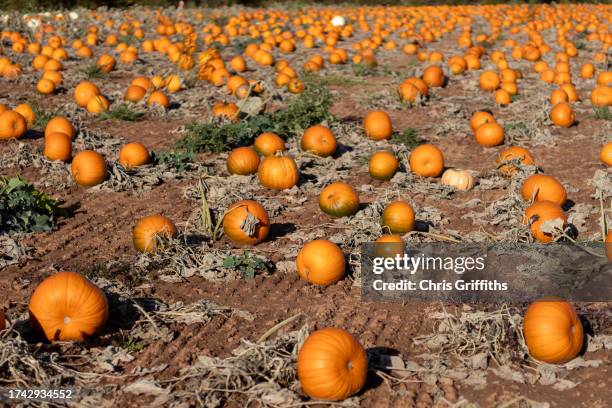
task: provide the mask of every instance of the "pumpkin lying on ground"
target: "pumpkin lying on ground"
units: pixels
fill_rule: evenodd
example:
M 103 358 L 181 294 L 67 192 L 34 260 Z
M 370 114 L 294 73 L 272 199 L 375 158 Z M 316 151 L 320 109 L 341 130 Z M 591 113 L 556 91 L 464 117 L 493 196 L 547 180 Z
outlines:
M 399 161 L 393 153 L 389 151 L 380 151 L 372 155 L 369 164 L 369 173 L 372 178 L 386 181 L 390 180 L 396 172 L 399 166 Z
M 299 179 L 299 170 L 293 158 L 286 156 L 268 156 L 260 163 L 258 171 L 258 177 L 260 182 L 264 187 L 277 190 L 282 190 L 290 188 L 296 185 Z
M 517 170 L 516 166 L 512 162 L 515 160 L 524 165 L 535 165 L 532 154 L 526 149 L 518 146 L 511 146 L 501 151 L 496 160 L 499 172 L 506 177 L 511 177 Z
M 404 242 L 401 237 L 401 236 L 393 234 L 385 234 L 380 237 L 375 241 L 374 246 L 374 255 L 378 257 L 382 257 L 386 258 L 393 257 L 404 254 Z
M 17 139 L 24 135 L 27 130 L 27 124 L 25 118 L 20 114 L 14 111 L 7 110 L 0 114 L 0 140 Z
M 260 159 L 255 150 L 249 147 L 238 147 L 230 152 L 226 162 L 227 168 L 230 174 L 245 175 L 256 174 L 260 163 Z
M 537 241 L 544 243 L 552 242 L 554 236 L 549 232 L 544 232 L 541 228 L 545 222 L 559 219 L 562 223 L 562 228 L 565 228 L 567 221 L 567 216 L 561 207 L 556 203 L 549 201 L 538 201 L 529 206 L 525 211 L 525 216 L 523 222 L 529 225 L 532 234 Z
M 364 386 L 367 376 L 368 362 L 366 352 L 350 333 L 338 328 L 326 328 L 314 332 L 306 340 L 299 351 L 297 359 L 297 374 L 303 392 L 311 398 L 330 401 L 337 401 L 345 399 L 356 393 Z
M 177 232 L 176 228 L 171 220 L 161 215 L 150 215 L 139 220 L 133 229 L 133 244 L 136 250 L 143 252 L 151 252 L 156 250 L 158 241 L 161 238 L 173 238 L 177 236 Z
M 374 140 L 380 140 L 389 139 L 393 132 L 392 123 L 388 114 L 383 111 L 372 111 L 365 116 L 363 123 L 364 130 L 367 137 Z
M 296 259 L 297 272 L 300 277 L 314 284 L 321 285 L 329 285 L 338 281 L 344 276 L 345 268 L 345 259 L 343 253 L 337 245 L 327 240 L 321 239 L 308 242 L 300 251 Z
M 582 349 L 584 337 L 583 328 L 575 309 L 567 302 L 559 298 L 544 298 L 531 304 L 525 313 L 523 324 L 523 333 L 530 355 L 538 360 L 554 364 L 564 363 L 576 357 Z
M 43 155 L 48 159 L 54 161 L 67 161 L 71 158 L 72 152 L 72 143 L 69 136 L 60 132 L 56 132 L 50 134 L 45 137 Z
M 474 179 L 470 172 L 465 170 L 457 169 L 448 169 L 443 173 L 441 180 L 442 184 L 447 185 L 453 187 L 458 190 L 469 191 L 474 185 Z
M 336 150 L 337 144 L 336 139 L 330 129 L 322 125 L 316 125 L 307 129 L 304 133 L 301 140 L 301 146 L 303 150 L 314 154 L 321 157 L 327 157 L 332 155 Z
M 101 183 L 105 180 L 107 173 L 105 159 L 98 153 L 91 150 L 86 150 L 77 154 L 74 158 L 71 165 L 72 175 L 76 183 L 85 186 L 93 186 Z
M 567 198 L 566 190 L 561 183 L 554 178 L 554 177 L 542 174 L 535 174 L 528 177 L 523 183 L 521 190 L 521 194 L 524 200 L 529 201 L 550 201 L 562 206 Z
M 45 137 L 49 134 L 58 132 L 66 134 L 72 141 L 76 135 L 76 131 L 74 127 L 70 121 L 66 117 L 58 116 L 51 119 L 46 125 L 44 133 Z
M 285 150 L 285 143 L 283 139 L 274 133 L 270 132 L 264 132 L 258 136 L 255 140 L 254 145 L 255 150 L 259 153 L 264 156 L 269 156 Z
M 322 190 L 319 199 L 319 206 L 323 212 L 334 217 L 342 217 L 355 214 L 359 208 L 359 198 L 357 192 L 348 184 L 341 182 L 337 182 L 329 185 Z
M 387 205 L 383 212 L 382 219 L 382 225 L 388 228 L 391 233 L 398 233 L 403 234 L 414 230 L 415 222 L 415 214 L 411 205 L 402 200 L 398 200 Z
M 142 143 L 138 142 L 132 142 L 123 146 L 119 153 L 119 161 L 122 166 L 126 168 L 138 167 L 147 164 L 150 160 L 150 155 L 148 150 Z
M 603 146 L 600 152 L 600 159 L 602 163 L 603 163 L 607 166 L 612 166 L 612 142 L 609 142 Z
M 76 272 L 60 272 L 42 281 L 35 290 L 30 300 L 29 307 L 30 319 L 34 327 L 40 330 L 49 341 L 82 341 L 100 331 L 103 327 L 108 316 L 108 304 L 105 294 L 97 287 L 88 280 Z
M 409 162 L 411 171 L 416 174 L 423 177 L 437 177 L 442 174 L 444 167 L 444 156 L 439 148 L 430 144 L 424 144 L 415 148 L 410 155 Z
M 262 205 L 252 200 L 243 200 L 232 204 L 223 217 L 223 229 L 228 238 L 235 243 L 245 245 L 254 245 L 262 241 L 267 237 L 270 227 L 269 219 L 266 211 Z
M 475 139 L 477 143 L 485 147 L 492 147 L 500 145 L 504 142 L 504 131 L 503 127 L 496 122 L 488 122 L 478 126 L 475 132 Z

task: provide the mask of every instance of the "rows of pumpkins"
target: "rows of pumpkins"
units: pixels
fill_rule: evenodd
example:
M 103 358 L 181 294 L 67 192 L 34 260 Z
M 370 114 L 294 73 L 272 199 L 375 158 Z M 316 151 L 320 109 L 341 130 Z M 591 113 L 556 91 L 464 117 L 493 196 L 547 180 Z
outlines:
M 109 53 L 99 55 L 94 65 L 101 73 L 111 73 L 120 64 L 130 67 L 142 53 L 159 53 L 182 72 L 197 69 L 199 79 L 225 89 L 238 100 L 263 91 L 261 82 L 246 77 L 249 64 L 275 68 L 275 85 L 300 94 L 305 86 L 288 60 L 274 58 L 279 53 L 289 55 L 303 49 L 321 48 L 325 54 L 310 55 L 302 67 L 303 71 L 323 71 L 327 63 L 377 65 L 376 53 L 400 51 L 428 64 L 420 75 L 405 79 L 396 91 L 407 104 L 418 104 L 449 81 L 449 75 L 459 78 L 466 70 L 481 70 L 486 55 L 496 69 L 481 71 L 478 85 L 500 105 L 509 105 L 519 92 L 525 71 L 510 67 L 517 61 L 528 61 L 543 84 L 552 84 L 549 117 L 554 126 L 571 127 L 577 120 L 572 104 L 580 100 L 571 71 L 580 48 L 571 39 L 580 32 L 590 43 L 602 45 L 590 61 L 579 66 L 582 81 L 595 80 L 588 99 L 595 108 L 612 106 L 612 72 L 596 68 L 605 63 L 612 36 L 605 22 L 610 10 L 599 6 L 560 6 L 539 8 L 537 18 L 521 6 L 443 7 L 424 8 L 347 8 L 346 17 L 334 16 L 330 9 L 306 9 L 293 16 L 278 10 L 240 11 L 223 26 L 212 23 L 205 25 L 200 35 L 181 11 L 174 20 L 157 11 L 156 38 L 147 37 L 145 23 L 127 13 L 121 23 L 99 11 L 89 13 L 98 24 L 89 26 L 81 38 L 74 38 L 68 52 L 68 39 L 54 26 L 65 18 L 28 17 L 28 27 L 38 28 L 31 37 L 15 31 L 2 31 L 0 38 L 14 54 L 30 53 L 33 68 L 41 73 L 35 88 L 42 95 L 54 94 L 63 82 L 64 61 L 74 57 L 86 61 L 94 56 L 97 45 L 113 46 L 118 58 Z M 60 272 L 39 283 L 28 304 L 32 324 L 50 341 L 82 341 L 102 331 L 110 310 L 104 292 L 76 272 Z M 350 333 L 338 328 L 327 328 L 311 333 L 297 356 L 297 374 L 304 392 L 314 399 L 341 400 L 359 391 L 365 384 L 368 367 L 366 351 Z M 532 358 L 551 363 L 563 363 L 577 356 L 583 345 L 583 327 L 572 305 L 560 299 L 546 299 L 530 304 L 524 316 L 523 333 Z M 299 169 L 280 136 L 269 132 L 258 135 L 252 147 L 238 147 L 226 159 L 228 173 L 241 175 L 257 174 L 262 187 L 275 190 L 290 189 L 299 182 Z M 43 154 L 48 160 L 70 162 L 73 180 L 84 187 L 100 184 L 108 177 L 105 157 L 89 149 L 73 155 L 72 142 L 78 132 L 68 118 L 55 117 L 46 124 Z M 523 219 L 537 242 L 551 243 L 556 237 L 541 228 L 546 221 L 560 219 L 564 225 L 568 221 L 563 206 L 568 197 L 562 184 L 549 174 L 535 174 L 525 179 L 520 192 L 528 206 Z M 306 243 L 295 258 L 298 276 L 315 285 L 332 285 L 345 275 L 345 259 L 342 250 L 329 240 L 321 239 Z M 242 200 L 231 205 L 222 218 L 223 232 L 235 245 L 255 245 L 267 239 L 271 222 L 263 205 L 252 200 Z M 476 182 L 470 171 L 445 168 L 444 153 L 434 144 L 423 144 L 411 150 L 408 167 L 416 176 L 433 179 L 459 190 L 470 190 Z M 124 92 L 124 102 L 170 107 L 169 94 L 180 91 L 184 86 L 178 74 L 134 78 Z M 321 210 L 332 217 L 348 217 L 359 211 L 359 195 L 349 183 L 334 182 L 323 188 L 318 199 Z M 415 212 L 409 201 L 397 200 L 386 205 L 380 221 L 387 233 L 376 241 L 403 243 L 403 235 L 415 230 Z M 141 218 L 133 228 L 133 248 L 143 252 L 155 252 L 159 239 L 178 235 L 173 221 L 159 214 Z M 27 103 L 11 108 L 0 103 L 0 140 L 21 138 L 36 120 L 34 111 Z M 489 111 L 475 111 L 469 123 L 476 143 L 486 147 L 497 147 L 505 142 L 504 128 Z M 332 157 L 338 146 L 333 131 L 320 123 L 306 130 L 300 140 L 301 150 L 323 157 Z M 78 106 L 95 115 L 110 109 L 110 102 L 92 81 L 83 81 L 75 87 L 73 97 Z M 532 166 L 536 162 L 530 151 L 517 145 L 499 150 L 496 165 L 501 175 L 512 178 L 519 163 Z M 400 168 L 400 160 L 392 151 L 382 150 L 372 154 L 368 168 L 371 178 L 389 182 Z M 364 136 L 374 140 L 388 140 L 394 131 L 388 113 L 374 110 L 363 119 Z M 117 159 L 126 169 L 150 163 L 150 152 L 144 144 L 136 142 L 123 145 Z M 242 55 L 234 55 L 227 64 L 212 45 L 225 46 L 243 35 L 260 42 L 247 45 Z M 458 30 L 457 54 L 449 56 L 432 48 L 438 39 Z M 0 76 L 10 81 L 22 75 L 22 67 L 5 55 L 0 55 Z M 215 116 L 239 121 L 239 109 L 235 103 L 218 102 L 212 109 Z M 557 30 L 554 64 L 547 63 L 544 58 L 552 49 L 541 32 L 553 28 Z M 496 44 L 503 32 L 525 35 L 525 43 L 507 37 L 501 49 L 486 50 L 485 43 Z M 353 44 L 354 57 L 340 45 L 358 31 L 368 35 Z M 489 34 L 472 32 L 474 17 L 482 17 L 492 29 Z M 606 166 L 612 166 L 612 142 L 602 147 L 599 160 Z M 607 253 L 612 262 L 612 231 L 606 235 Z M 211 48 L 196 54 L 198 39 Z M 137 39 L 138 46 L 121 41 L 126 35 Z M 199 24 L 206 16 L 199 10 L 192 15 Z M 0 331 L 6 328 L 5 315 L 0 311 Z M 369 12 L 377 13 L 377 21 L 369 20 Z M 404 45 L 391 37 L 396 33 Z M 286 28 L 293 23 L 295 31 Z

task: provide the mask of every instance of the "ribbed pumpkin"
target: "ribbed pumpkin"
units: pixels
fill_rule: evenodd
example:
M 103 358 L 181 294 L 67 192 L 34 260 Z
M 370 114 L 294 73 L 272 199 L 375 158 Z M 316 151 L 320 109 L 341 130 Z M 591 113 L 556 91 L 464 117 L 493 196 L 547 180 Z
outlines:
M 257 171 L 260 163 L 260 159 L 255 150 L 249 147 L 240 147 L 233 150 L 228 156 L 226 164 L 228 170 L 231 174 L 244 175 L 255 174 Z
M 60 116 L 58 116 L 51 119 L 46 125 L 44 135 L 47 136 L 48 134 L 58 132 L 63 133 L 69 136 L 72 141 L 76 135 L 76 131 L 71 122 L 67 118 Z
M 269 232 L 270 224 L 267 213 L 262 205 L 252 200 L 243 200 L 232 204 L 224 216 L 223 221 L 223 229 L 228 238 L 235 243 L 245 245 L 254 245 L 264 240 L 267 236 Z
M 380 140 L 389 139 L 393 132 L 392 122 L 388 114 L 383 111 L 372 111 L 366 115 L 363 121 L 364 130 L 367 137 L 374 140 Z
M 335 182 L 324 188 L 321 193 L 319 199 L 319 206 L 323 212 L 334 217 L 342 217 L 355 214 L 359 208 L 359 198 L 357 192 L 348 184 L 341 182 Z
M 135 249 L 141 252 L 151 252 L 156 250 L 157 246 L 158 238 L 172 238 L 177 236 L 177 229 L 170 219 L 161 215 L 151 215 L 141 218 L 136 224 L 133 229 L 133 244 Z
M 383 210 L 382 221 L 383 226 L 387 227 L 391 233 L 398 233 L 403 234 L 411 231 L 414 229 L 415 221 L 415 214 L 411 205 L 402 200 L 398 200 L 391 203 Z
M 444 158 L 440 149 L 433 145 L 429 144 L 424 144 L 414 148 L 410 155 L 409 162 L 411 171 L 416 174 L 423 177 L 437 177 L 442 174 L 444 167 Z
M 126 168 L 137 167 L 146 164 L 150 161 L 150 155 L 148 150 L 142 143 L 138 142 L 132 142 L 123 146 L 119 153 L 119 161 L 122 166 Z
M 307 129 L 304 133 L 301 140 L 301 146 L 304 151 L 310 152 L 322 157 L 326 157 L 330 156 L 335 152 L 337 145 L 336 139 L 330 129 L 322 125 L 316 125 Z
M 531 304 L 525 313 L 523 324 L 523 332 L 526 344 L 532 357 L 538 360 L 554 364 L 560 364 L 571 360 L 577 356 L 583 347 L 584 334 L 582 324 L 574 308 L 565 300 L 558 298 L 543 298 Z
M 32 325 L 41 331 L 49 341 L 82 341 L 100 331 L 103 327 L 108 316 L 108 304 L 105 294 L 97 287 L 88 280 L 76 272 L 60 272 L 46 279 L 37 286 L 29 302 L 29 312 Z
M 105 160 L 99 153 L 90 150 L 86 150 L 77 154 L 74 158 L 71 165 L 72 175 L 76 183 L 85 186 L 93 186 L 101 183 L 105 180 L 107 173 Z
M 386 258 L 404 254 L 404 242 L 401 237 L 401 236 L 393 234 L 385 234 L 380 237 L 375 241 L 374 246 L 374 255 L 378 257 L 382 257 Z
M 290 188 L 296 185 L 299 179 L 299 171 L 295 162 L 290 156 L 268 156 L 262 160 L 258 170 L 258 175 L 260 182 L 264 187 L 277 190 L 282 190 Z
M 344 276 L 345 268 L 345 260 L 344 255 L 338 246 L 332 242 L 324 239 L 319 239 L 307 243 L 300 251 L 296 259 L 296 264 L 298 275 L 302 278 L 316 285 L 329 285 L 338 281 Z
M 338 328 L 325 328 L 312 333 L 306 340 L 298 353 L 297 362 L 297 375 L 301 385 L 302 391 L 310 397 L 315 399 L 331 401 L 337 401 L 345 399 L 358 392 L 365 384 L 367 375 L 368 363 L 366 352 L 350 333 Z
M 521 194 L 524 200 L 529 201 L 533 199 L 533 201 L 550 201 L 562 206 L 567 198 L 566 190 L 561 183 L 551 176 L 540 174 L 535 174 L 528 177 L 524 182 L 521 189 Z
M 553 241 L 553 236 L 549 233 L 543 232 L 541 228 L 544 222 L 558 219 L 562 220 L 564 228 L 567 221 L 567 217 L 564 211 L 558 204 L 548 201 L 537 201 L 527 208 L 525 212 L 524 223 L 529 225 L 531 233 L 537 241 L 544 243 L 548 243 Z
M 269 156 L 285 150 L 285 143 L 282 138 L 274 133 L 270 132 L 264 132 L 258 136 L 255 140 L 254 145 L 255 150 L 259 153 L 264 156 Z
M 387 151 L 381 151 L 374 153 L 370 159 L 369 166 L 369 173 L 372 178 L 380 180 L 389 180 L 393 177 L 399 166 L 399 162 L 395 155 L 391 152 Z
M 534 160 L 531 154 L 527 149 L 517 146 L 511 146 L 500 152 L 496 160 L 496 163 L 501 174 L 508 177 L 512 176 L 517 170 L 516 166 L 510 162 L 516 160 L 525 165 L 534 165 Z
M 67 161 L 71 158 L 72 152 L 72 143 L 69 137 L 63 133 L 58 132 L 47 135 L 44 139 L 44 146 L 43 155 L 48 159 L 54 161 Z
M 458 190 L 466 191 L 471 190 L 474 185 L 474 178 L 468 171 L 459 169 L 448 169 L 443 173 L 441 180 L 442 184 L 447 185 L 453 187 Z

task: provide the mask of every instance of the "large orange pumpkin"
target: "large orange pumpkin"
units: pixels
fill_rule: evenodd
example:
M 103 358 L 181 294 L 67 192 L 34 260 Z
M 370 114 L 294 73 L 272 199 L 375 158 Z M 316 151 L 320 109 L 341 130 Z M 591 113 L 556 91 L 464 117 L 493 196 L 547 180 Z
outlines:
M 45 137 L 43 155 L 48 159 L 54 161 L 68 161 L 72 154 L 72 143 L 69 137 L 63 133 L 58 132 L 49 134 Z
M 412 231 L 415 225 L 415 214 L 411 205 L 402 200 L 398 200 L 389 204 L 384 210 L 382 216 L 382 224 L 392 233 L 398 233 L 403 234 Z
M 282 190 L 290 188 L 296 185 L 299 179 L 299 171 L 295 162 L 290 156 L 282 156 L 278 157 L 274 156 L 268 156 L 260 163 L 258 171 L 258 177 L 261 184 L 265 187 L 278 190 Z
M 82 107 L 86 107 L 89 102 L 93 97 L 101 94 L 100 89 L 96 85 L 89 81 L 82 81 L 75 87 L 74 94 L 74 98 L 78 106 Z
M 345 270 L 345 259 L 343 254 L 339 247 L 330 241 L 323 239 L 308 242 L 300 251 L 296 259 L 297 272 L 300 277 L 314 284 L 321 285 L 329 285 L 338 281 L 343 277 Z
M 499 87 L 500 83 L 500 79 L 498 75 L 494 72 L 490 71 L 485 71 L 480 75 L 479 82 L 480 86 L 482 90 L 489 91 L 494 91 Z
M 530 229 L 532 234 L 537 241 L 544 243 L 552 242 L 553 238 L 552 234 L 540 230 L 545 221 L 552 221 L 556 219 L 562 220 L 564 227 L 567 221 L 567 217 L 562 208 L 558 204 L 548 201 L 539 201 L 534 203 L 526 209 L 523 222 L 529 224 Z
M 49 341 L 82 341 L 100 331 L 103 327 L 108 316 L 108 303 L 106 297 L 102 291 L 88 280 L 76 272 L 59 272 L 40 283 L 35 290 L 30 300 L 29 307 L 30 319 L 34 327 L 40 330 Z
M 350 333 L 338 328 L 325 328 L 312 333 L 306 340 L 298 353 L 297 364 L 297 374 L 303 392 L 312 398 L 331 401 L 337 401 L 345 399 L 356 393 L 364 386 L 367 376 L 368 362 L 366 352 Z
M 126 168 L 137 167 L 146 164 L 150 161 L 150 155 L 148 150 L 142 143 L 138 142 L 132 142 L 127 144 L 122 147 L 119 153 L 119 161 L 122 166 Z
M 342 217 L 352 215 L 359 209 L 359 198 L 357 192 L 348 184 L 341 182 L 336 182 L 329 185 L 322 190 L 319 200 L 319 206 L 324 213 L 336 217 Z
M 14 111 L 7 110 L 0 114 L 0 140 L 6 140 L 14 138 L 17 139 L 24 135 L 27 129 L 27 124 L 25 118 L 20 114 Z
M 44 134 L 46 138 L 46 136 L 52 133 L 56 133 L 57 132 L 66 134 L 72 141 L 76 134 L 76 130 L 68 119 L 64 117 L 58 116 L 51 119 L 46 125 Z
M 502 175 L 509 177 L 513 175 L 518 169 L 512 163 L 512 161 L 516 160 L 525 165 L 534 165 L 534 160 L 532 155 L 527 149 L 517 146 L 511 146 L 500 152 L 496 160 L 498 169 Z
M 487 147 L 492 147 L 500 145 L 504 142 L 504 131 L 503 127 L 496 122 L 489 122 L 479 126 L 476 130 L 475 134 L 475 138 L 478 144 Z
M 561 102 L 554 106 L 551 110 L 549 116 L 551 121 L 556 125 L 562 127 L 570 127 L 574 124 L 575 120 L 575 115 L 569 103 L 565 102 Z
M 425 83 L 430 87 L 440 87 L 444 85 L 445 81 L 445 76 L 443 70 L 439 66 L 433 65 L 428 67 L 423 71 L 422 78 Z
M 372 111 L 365 116 L 363 123 L 364 130 L 367 137 L 374 140 L 380 140 L 389 139 L 393 132 L 392 123 L 388 114 L 383 111 Z
M 223 228 L 226 235 L 235 243 L 245 245 L 254 245 L 264 240 L 267 236 L 269 232 L 270 224 L 266 210 L 258 203 L 252 200 L 243 200 L 233 204 L 226 212 L 223 219 Z
M 90 150 L 86 150 L 77 154 L 74 158 L 71 165 L 72 175 L 76 183 L 85 186 L 93 186 L 101 183 L 105 180 L 107 173 L 105 160 L 99 153 Z
M 285 150 L 285 143 L 283 139 L 274 133 L 270 132 L 264 132 L 257 137 L 254 142 L 254 147 L 256 151 L 264 156 L 268 156 L 273 155 L 278 152 L 281 152 Z
M 535 174 L 528 177 L 523 183 L 521 190 L 521 194 L 524 200 L 529 201 L 533 199 L 533 201 L 550 201 L 560 205 L 564 204 L 567 198 L 566 190 L 560 182 L 551 176 L 540 174 Z
M 336 139 L 330 129 L 322 125 L 316 125 L 307 129 L 304 133 L 301 140 L 301 146 L 304 151 L 310 152 L 322 157 L 326 157 L 330 156 L 335 152 L 337 145 Z
M 399 162 L 395 155 L 391 152 L 387 151 L 381 151 L 372 155 L 370 159 L 369 166 L 369 173 L 372 178 L 380 180 L 389 180 L 393 177 L 399 166 Z
M 582 349 L 584 337 L 582 324 L 574 308 L 565 300 L 558 298 L 543 298 L 531 304 L 525 313 L 523 324 L 523 333 L 530 355 L 538 360 L 554 364 L 564 363 L 576 357 Z
M 609 142 L 603 146 L 600 152 L 600 158 L 601 162 L 608 166 L 612 166 L 612 142 Z
M 410 155 L 409 162 L 411 171 L 416 174 L 423 177 L 437 177 L 442 174 L 444 167 L 444 156 L 439 148 L 430 144 L 424 144 L 414 148 Z
M 133 244 L 135 249 L 141 252 L 151 252 L 156 250 L 159 237 L 160 238 L 172 238 L 177 236 L 177 229 L 171 220 L 161 215 L 150 215 L 139 220 L 133 229 Z
M 228 156 L 226 164 L 228 171 L 232 174 L 244 175 L 255 174 L 257 171 L 260 163 L 260 159 L 255 150 L 249 147 L 240 147 L 233 150 Z
M 473 132 L 476 132 L 476 129 L 481 125 L 486 123 L 495 122 L 495 120 L 492 114 L 488 112 L 484 111 L 476 111 L 472 116 L 470 120 L 470 126 Z

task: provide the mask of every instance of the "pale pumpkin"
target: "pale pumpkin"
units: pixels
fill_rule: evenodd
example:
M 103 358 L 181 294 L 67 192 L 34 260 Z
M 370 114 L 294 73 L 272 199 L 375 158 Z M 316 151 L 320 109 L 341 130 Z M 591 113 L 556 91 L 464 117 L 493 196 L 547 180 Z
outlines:
M 105 294 L 97 287 L 88 280 L 76 272 L 60 272 L 46 279 L 37 286 L 29 302 L 29 312 L 32 325 L 37 329 L 50 341 L 82 341 L 94 335 L 102 329 L 108 316 L 108 304 Z
M 344 400 L 362 389 L 366 381 L 368 366 L 368 360 L 365 350 L 350 333 L 338 328 L 325 328 L 312 333 L 306 340 L 299 351 L 297 359 L 297 374 L 303 392 L 311 398 L 330 401 L 337 401 Z
M 329 285 L 338 281 L 344 276 L 345 270 L 345 259 L 343 253 L 337 245 L 328 240 L 320 239 L 307 243 L 300 251 L 296 259 L 296 264 L 298 275 L 302 278 L 316 285 Z
M 450 186 L 458 190 L 468 191 L 472 189 L 474 185 L 474 179 L 470 172 L 465 170 L 457 169 L 448 169 L 443 173 L 441 180 L 442 184 Z
M 151 215 L 141 218 L 134 227 L 132 232 L 133 238 L 133 244 L 135 249 L 141 252 L 152 252 L 156 250 L 159 239 L 165 239 L 177 237 L 177 230 L 173 222 L 167 217 L 160 215 Z

